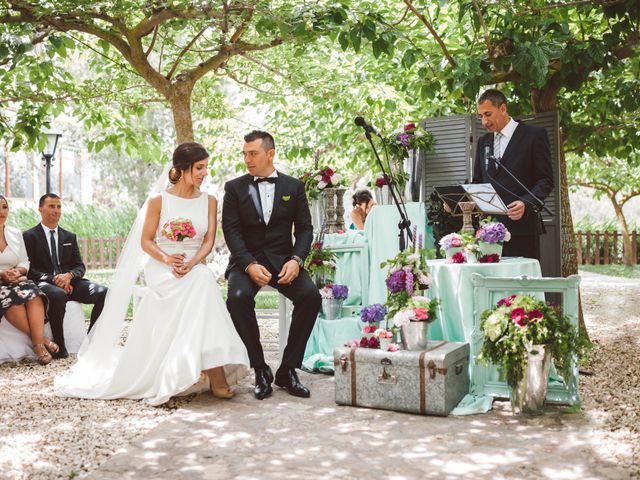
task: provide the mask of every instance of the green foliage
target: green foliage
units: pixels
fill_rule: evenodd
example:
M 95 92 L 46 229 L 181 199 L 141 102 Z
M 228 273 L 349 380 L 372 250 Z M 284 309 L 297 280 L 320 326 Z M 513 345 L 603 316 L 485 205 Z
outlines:
M 326 285 L 328 281 L 332 280 L 335 276 L 336 264 L 336 255 L 329 249 L 324 247 L 321 239 L 312 244 L 310 252 L 305 260 L 304 267 L 317 285 L 320 288 Z
M 107 208 L 88 205 L 76 205 L 73 209 L 64 211 L 60 221 L 62 227 L 74 233 L 79 237 L 106 238 L 116 236 L 126 237 L 137 214 L 137 210 L 133 207 Z M 37 211 L 25 207 L 11 211 L 8 221 L 9 224 L 23 231 L 33 227 L 41 221 Z
M 626 278 L 640 278 L 640 265 L 631 266 L 615 264 L 609 265 L 580 265 L 579 267 L 581 271 L 589 272 L 608 276 Z

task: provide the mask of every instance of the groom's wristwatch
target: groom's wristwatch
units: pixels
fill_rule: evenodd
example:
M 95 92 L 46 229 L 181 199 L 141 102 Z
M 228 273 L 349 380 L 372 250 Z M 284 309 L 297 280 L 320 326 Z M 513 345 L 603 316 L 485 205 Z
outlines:
M 300 257 L 296 255 L 292 255 L 290 259 L 291 260 L 295 260 L 298 264 L 300 268 L 302 268 L 304 264 L 303 260 Z

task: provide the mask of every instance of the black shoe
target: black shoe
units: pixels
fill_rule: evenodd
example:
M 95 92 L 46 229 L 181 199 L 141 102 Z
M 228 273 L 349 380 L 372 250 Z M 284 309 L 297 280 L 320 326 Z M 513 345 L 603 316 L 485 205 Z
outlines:
M 51 355 L 55 359 L 64 359 L 69 357 L 69 354 L 66 348 L 64 347 L 60 347 L 60 350 L 56 353 Z
M 307 398 L 310 397 L 310 392 L 308 388 L 301 384 L 297 375 L 295 368 L 284 368 L 286 369 L 281 369 L 276 373 L 275 382 L 276 385 L 286 390 L 290 394 L 295 396 Z
M 271 384 L 273 382 L 274 378 L 272 371 L 268 365 L 265 365 L 265 367 L 259 368 L 255 368 L 255 383 L 254 394 L 257 399 L 262 400 L 267 397 L 271 395 L 273 390 Z

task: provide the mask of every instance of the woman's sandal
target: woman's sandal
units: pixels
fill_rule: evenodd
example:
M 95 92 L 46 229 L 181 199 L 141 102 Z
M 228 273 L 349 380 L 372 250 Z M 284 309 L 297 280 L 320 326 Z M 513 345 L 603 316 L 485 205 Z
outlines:
M 45 345 L 46 344 L 34 344 L 33 347 L 37 357 L 38 362 L 42 365 L 47 365 L 52 361 L 52 357 Z
M 214 397 L 222 399 L 229 399 L 234 398 L 235 394 L 231 389 L 229 386 L 223 387 L 216 387 L 212 386 L 211 391 Z
M 46 338 L 45 338 L 43 343 L 46 348 L 49 352 L 49 353 L 54 354 L 58 353 L 60 350 L 58 345 L 54 342 Z

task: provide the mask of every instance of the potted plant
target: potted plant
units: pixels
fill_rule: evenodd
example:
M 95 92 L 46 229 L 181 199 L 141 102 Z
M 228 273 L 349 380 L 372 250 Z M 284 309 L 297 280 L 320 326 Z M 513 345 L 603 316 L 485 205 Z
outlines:
M 383 321 L 387 313 L 387 308 L 380 304 L 373 304 L 363 308 L 360 313 L 361 321 L 367 324 L 375 326 L 377 329 L 382 319 Z
M 322 240 L 318 240 L 312 244 L 309 254 L 305 260 L 304 266 L 318 288 L 321 288 L 334 278 L 336 267 L 336 259 L 335 255 L 330 249 L 324 248 L 324 244 Z
M 387 148 L 387 153 L 392 160 L 393 170 L 392 175 L 398 186 L 400 193 L 404 192 L 407 181 L 411 181 L 410 187 L 411 201 L 419 201 L 420 185 L 422 178 L 422 166 L 419 161 L 418 149 L 428 153 L 432 151 L 435 145 L 435 140 L 433 136 L 421 127 L 417 126 L 414 122 L 410 122 L 404 125 L 403 131 L 393 133 L 385 138 L 385 144 Z
M 474 234 L 468 231 L 461 231 L 449 234 L 443 237 L 439 242 L 441 250 L 445 255 L 449 263 L 476 263 L 479 255 L 479 251 Z
M 381 350 L 387 350 L 388 346 L 393 342 L 394 333 L 390 330 L 384 329 L 377 329 L 374 334 L 376 338 L 378 338 Z
M 402 340 L 402 345 L 405 350 L 422 350 L 426 349 L 428 340 L 428 325 L 436 319 L 436 315 L 438 300 L 432 300 L 423 296 L 415 296 L 410 298 L 406 305 L 397 311 L 393 317 L 393 322 L 394 326 L 400 329 Z
M 559 372 L 567 379 L 571 373 L 573 360 L 585 358 L 588 351 L 588 341 L 580 334 L 567 316 L 563 314 L 559 308 L 527 295 L 513 295 L 500 300 L 495 307 L 482 313 L 480 327 L 484 335 L 484 342 L 478 357 L 478 363 L 495 364 L 505 376 L 511 390 L 512 411 L 537 413 L 543 409 L 551 358 Z M 534 382 L 534 377 L 543 381 Z
M 480 222 L 480 227 L 476 232 L 475 236 L 479 246 L 480 257 L 491 255 L 497 255 L 498 259 L 502 254 L 502 250 L 504 242 L 508 242 L 511 238 L 511 234 L 502 223 L 494 221 L 490 218 L 488 218 Z M 492 260 L 484 260 L 488 263 Z
M 348 296 L 348 288 L 346 285 L 342 285 L 329 283 L 319 290 L 322 300 L 322 310 L 326 320 L 333 320 L 341 317 L 342 304 Z
M 390 266 L 386 280 L 388 292 L 386 306 L 388 310 L 388 318 L 394 318 L 393 327 L 394 331 L 400 329 L 405 347 L 419 348 L 419 345 L 427 346 L 422 340 L 426 339 L 427 322 L 423 320 L 433 321 L 435 316 L 437 300 L 430 300 L 422 295 L 417 295 L 418 291 L 423 291 L 429 288 L 431 284 L 431 279 L 426 266 L 427 250 L 422 249 L 420 237 L 414 229 L 414 247 L 398 253 L 395 258 L 382 263 L 381 267 Z M 409 318 L 407 311 L 416 309 L 420 309 L 413 319 L 418 324 L 401 329 L 405 323 L 402 318 Z M 399 324 L 395 320 L 399 312 L 405 312 L 398 318 Z M 422 311 L 425 307 L 428 312 L 426 318 Z

